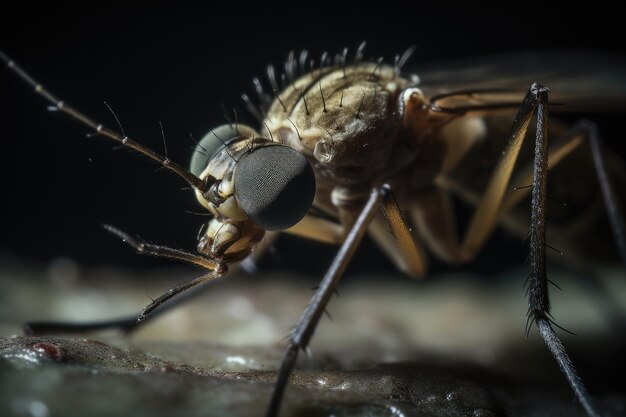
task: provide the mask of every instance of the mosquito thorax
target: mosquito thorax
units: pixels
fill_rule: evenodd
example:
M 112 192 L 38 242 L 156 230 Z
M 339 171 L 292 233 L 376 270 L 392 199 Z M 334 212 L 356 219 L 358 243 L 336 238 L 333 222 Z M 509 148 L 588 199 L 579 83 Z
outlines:
M 360 63 L 352 65 L 323 67 L 312 71 L 296 80 L 282 91 L 270 106 L 264 122 L 275 135 L 284 138 L 285 142 L 315 161 L 321 172 L 325 169 L 339 181 L 354 182 L 366 180 L 386 166 L 401 124 L 401 91 L 412 85 L 413 81 L 400 76 L 394 67 L 380 63 Z
M 196 191 L 196 198 L 205 207 L 218 219 L 227 219 L 231 222 L 250 221 L 261 229 L 274 231 L 287 229 L 302 219 L 311 206 L 315 192 L 315 179 L 313 170 L 304 156 L 296 150 L 290 147 L 259 136 L 253 129 L 245 125 L 225 125 L 213 130 L 203 137 L 193 155 L 191 162 L 191 172 L 211 184 L 206 192 Z

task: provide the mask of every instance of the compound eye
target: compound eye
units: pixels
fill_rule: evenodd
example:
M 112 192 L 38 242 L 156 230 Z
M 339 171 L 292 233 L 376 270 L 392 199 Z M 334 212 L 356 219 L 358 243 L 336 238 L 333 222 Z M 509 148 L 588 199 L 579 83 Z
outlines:
M 200 140 L 193 153 L 190 164 L 190 172 L 198 177 L 204 171 L 211 160 L 218 152 L 231 142 L 242 137 L 255 137 L 259 135 L 251 128 L 245 125 L 237 124 L 230 124 L 221 126 L 210 131 Z
M 282 145 L 269 145 L 255 148 L 241 157 L 234 170 L 235 194 L 240 207 L 257 226 L 269 231 L 278 231 L 287 229 L 295 224 L 305 216 L 312 204 L 315 193 L 315 179 L 312 167 L 301 153 L 290 147 Z

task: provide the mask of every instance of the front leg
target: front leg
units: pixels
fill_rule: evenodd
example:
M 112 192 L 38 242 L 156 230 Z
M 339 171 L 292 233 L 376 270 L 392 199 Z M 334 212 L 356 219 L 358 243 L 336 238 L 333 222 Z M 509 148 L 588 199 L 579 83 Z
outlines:
M 167 292 L 154 300 L 138 315 L 107 320 L 86 322 L 55 322 L 49 321 L 27 322 L 23 327 L 25 334 L 34 335 L 67 334 L 75 334 L 112 329 L 118 329 L 127 334 L 131 333 L 150 320 L 188 301 L 201 293 L 203 288 L 193 289 L 201 284 L 214 280 L 226 274 L 227 267 L 200 253 L 193 253 L 160 245 L 149 243 L 109 225 L 103 225 L 106 230 L 122 239 L 126 243 L 136 249 L 138 253 L 158 257 L 178 260 L 202 267 L 211 271 L 195 279 L 172 288 Z M 169 301 L 181 292 L 185 292 L 185 296 Z
M 266 417 L 277 417 L 289 377 L 292 373 L 299 350 L 306 349 L 322 314 L 354 253 L 359 245 L 381 202 L 389 193 L 387 187 L 377 187 L 372 190 L 370 196 L 360 214 L 354 223 L 326 274 L 304 312 L 296 328 L 289 336 L 289 344 L 281 365 L 270 402 L 266 413 Z

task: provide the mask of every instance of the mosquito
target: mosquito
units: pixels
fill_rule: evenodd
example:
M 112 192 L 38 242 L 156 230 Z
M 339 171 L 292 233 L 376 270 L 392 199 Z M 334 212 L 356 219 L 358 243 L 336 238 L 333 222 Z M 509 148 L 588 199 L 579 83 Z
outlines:
M 129 332 L 176 303 L 167 302 L 183 292 L 226 275 L 230 267 L 249 258 L 257 247 L 280 231 L 339 246 L 339 250 L 290 337 L 265 416 L 277 417 L 298 353 L 307 348 L 322 315 L 347 266 L 366 233 L 370 234 L 399 269 L 415 279 L 427 275 L 427 252 L 451 264 L 468 262 L 478 254 L 497 225 L 530 194 L 530 274 L 528 280 L 528 331 L 534 324 L 589 417 L 598 417 L 587 392 L 554 329 L 556 325 L 551 316 L 546 260 L 547 172 L 580 148 L 588 146 L 619 254 L 626 263 L 626 244 L 623 223 L 609 180 L 597 127 L 586 121 L 574 125 L 548 145 L 549 93 L 552 86 L 537 83 L 532 72 L 514 78 L 485 79 L 483 72 L 457 72 L 458 83 L 467 82 L 465 89 L 446 89 L 446 72 L 426 71 L 419 76 L 405 72 L 403 68 L 415 48 L 410 48 L 389 64 L 382 59 L 364 60 L 364 42 L 351 55 L 346 48 L 333 57 L 324 52 L 316 63 L 307 52 L 290 53 L 282 69 L 268 66 L 266 83 L 254 78 L 255 99 L 243 94 L 245 106 L 258 121 L 257 129 L 234 121 L 212 130 L 199 141 L 188 169 L 92 119 L 56 97 L 2 52 L 0 57 L 9 68 L 55 108 L 106 137 L 142 153 L 175 174 L 192 187 L 199 203 L 212 215 L 193 252 L 148 243 L 109 225 L 105 228 L 141 253 L 183 261 L 207 269 L 206 274 L 170 289 L 143 309 L 138 317 L 95 323 L 28 323 L 28 333 L 75 332 L 116 327 Z M 489 119 L 517 111 L 513 121 L 508 118 L 508 134 L 500 138 L 500 149 L 481 194 L 467 191 L 453 173 L 464 164 L 489 132 Z M 601 97 L 604 102 L 624 100 L 624 96 L 600 83 L 590 90 L 564 90 L 557 100 L 572 106 L 588 104 Z M 462 239 L 457 236 L 450 193 L 474 203 L 475 209 Z M 523 141 L 534 139 L 533 159 L 527 165 L 514 170 Z M 562 58 L 546 55 L 541 63 L 556 62 L 563 66 Z

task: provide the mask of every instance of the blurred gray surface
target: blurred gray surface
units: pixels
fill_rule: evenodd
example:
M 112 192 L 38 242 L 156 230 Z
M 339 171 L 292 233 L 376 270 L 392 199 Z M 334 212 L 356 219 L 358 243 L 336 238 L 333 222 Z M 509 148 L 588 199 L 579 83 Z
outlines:
M 155 271 L 139 277 L 130 272 L 112 269 L 82 270 L 69 260 L 60 260 L 46 268 L 2 267 L 0 271 L 0 383 L 0 416 L 169 416 L 252 416 L 261 415 L 271 393 L 271 383 L 281 359 L 285 335 L 297 321 L 311 294 L 311 278 L 268 272 L 253 276 L 238 274 L 219 282 L 195 300 L 157 319 L 127 339 L 111 331 L 77 337 L 19 337 L 21 324 L 29 319 L 82 320 L 112 318 L 139 311 L 153 297 L 175 284 L 197 275 L 197 271 L 173 269 Z M 283 416 L 545 416 L 580 416 L 584 415 L 534 329 L 527 339 L 524 333 L 526 303 L 522 287 L 527 272 L 521 268 L 489 280 L 468 276 L 435 276 L 419 283 L 396 275 L 349 277 L 329 306 L 332 319 L 324 318 L 312 342 L 312 358 L 301 355 L 283 411 Z M 603 416 L 623 416 L 626 406 L 623 384 L 618 381 L 624 371 L 621 338 L 626 308 L 626 284 L 622 270 L 596 268 L 595 281 L 556 271 L 550 275 L 564 291 L 552 290 L 555 317 L 560 325 L 577 333 L 577 337 L 560 333 Z

